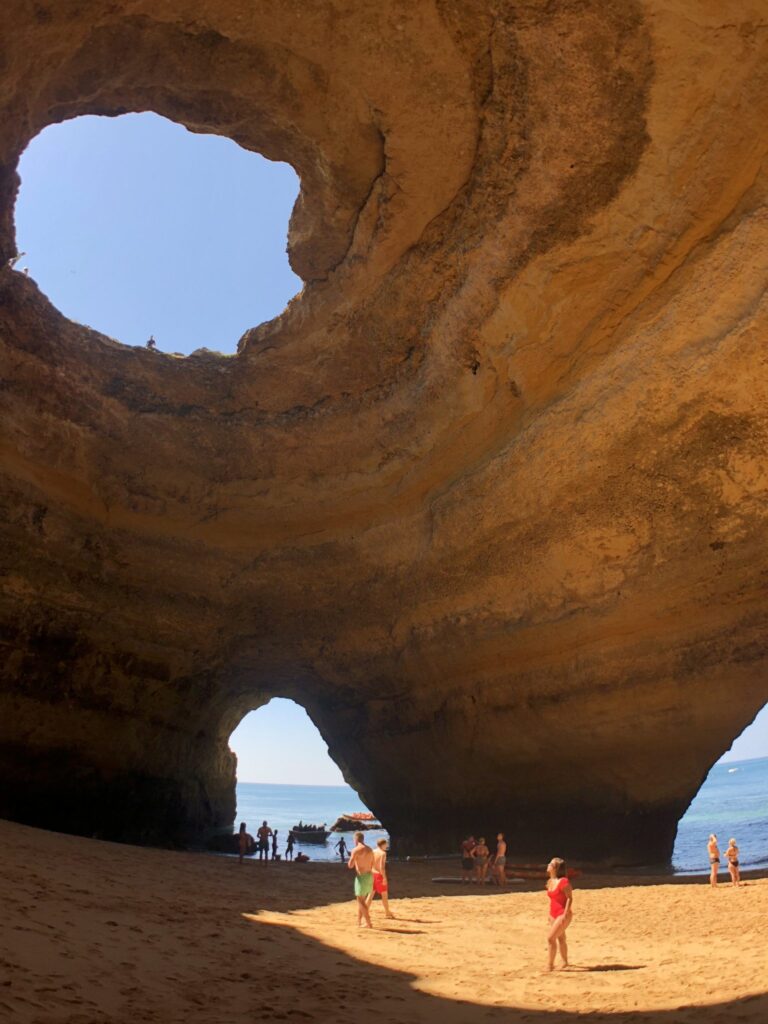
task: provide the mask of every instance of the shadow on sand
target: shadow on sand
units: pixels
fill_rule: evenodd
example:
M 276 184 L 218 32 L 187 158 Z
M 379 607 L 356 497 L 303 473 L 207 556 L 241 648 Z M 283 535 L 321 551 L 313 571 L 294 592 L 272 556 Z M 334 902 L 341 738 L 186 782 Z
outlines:
M 632 971 L 645 969 L 645 965 L 609 964 L 587 965 L 581 965 L 571 964 L 566 968 L 564 968 L 562 973 L 571 974 L 575 973 L 598 972 Z

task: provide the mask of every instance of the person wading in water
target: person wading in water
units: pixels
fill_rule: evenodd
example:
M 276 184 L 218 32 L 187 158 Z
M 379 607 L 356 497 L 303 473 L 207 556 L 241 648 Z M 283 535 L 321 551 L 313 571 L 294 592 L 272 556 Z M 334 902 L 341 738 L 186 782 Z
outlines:
M 264 861 L 265 863 L 269 861 L 269 840 L 272 835 L 272 831 L 269 827 L 267 821 L 263 821 L 262 825 L 257 832 L 258 843 L 259 861 Z

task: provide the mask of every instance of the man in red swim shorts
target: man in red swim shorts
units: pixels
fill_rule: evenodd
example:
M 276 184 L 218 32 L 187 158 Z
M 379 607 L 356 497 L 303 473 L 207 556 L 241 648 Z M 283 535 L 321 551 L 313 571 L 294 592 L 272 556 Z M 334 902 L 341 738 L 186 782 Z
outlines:
M 388 842 L 384 837 L 377 841 L 377 847 L 373 852 L 373 890 L 368 898 L 369 907 L 376 894 L 380 895 L 386 918 L 393 919 L 394 915 L 390 911 L 388 899 L 388 879 L 386 869 Z

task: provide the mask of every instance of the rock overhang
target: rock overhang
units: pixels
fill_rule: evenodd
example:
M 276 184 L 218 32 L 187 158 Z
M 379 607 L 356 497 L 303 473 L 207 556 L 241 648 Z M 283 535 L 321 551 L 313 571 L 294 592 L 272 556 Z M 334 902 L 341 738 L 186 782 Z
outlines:
M 307 706 L 347 775 L 405 845 L 447 844 L 465 820 L 520 822 L 541 848 L 558 839 L 541 822 L 552 818 L 575 854 L 648 859 L 668 854 L 676 820 L 711 763 L 766 700 L 760 558 L 764 534 L 764 373 L 755 333 L 763 322 L 764 145 L 723 115 L 729 106 L 761 125 L 763 40 L 743 9 L 716 25 L 692 3 L 396 4 L 363 12 L 354 4 L 173 3 L 7 4 L 5 83 L 1 253 L 12 255 L 13 164 L 29 138 L 53 119 L 144 108 L 292 163 L 303 179 L 288 246 L 306 288 L 282 316 L 245 334 L 238 358 L 171 360 L 116 345 L 58 316 L 31 282 L 2 270 L 0 327 L 4 348 L 4 619 L 8 634 L 6 769 L 41 822 L 57 756 L 79 782 L 84 812 L 63 785 L 62 822 L 88 831 L 107 790 L 133 810 L 121 818 L 127 835 L 158 835 L 171 804 L 175 833 L 207 828 L 228 819 L 234 768 L 225 745 L 233 713 L 280 693 Z

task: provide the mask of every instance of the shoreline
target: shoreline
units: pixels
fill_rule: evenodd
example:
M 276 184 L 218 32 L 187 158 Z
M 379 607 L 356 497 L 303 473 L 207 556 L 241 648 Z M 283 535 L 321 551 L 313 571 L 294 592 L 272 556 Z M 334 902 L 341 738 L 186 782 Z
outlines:
M 662 880 L 709 879 L 709 868 L 683 870 L 661 865 L 613 866 L 587 864 L 577 861 L 568 861 L 569 865 L 583 873 L 578 878 L 586 876 L 647 878 L 651 880 Z M 388 861 L 392 864 L 425 864 L 454 863 L 460 873 L 460 854 L 439 854 L 399 857 L 389 852 Z M 768 877 L 768 858 L 756 866 L 741 869 L 741 879 Z M 191 847 L 178 852 L 185 852 L 238 859 L 236 853 L 207 850 L 203 848 Z M 318 865 L 331 865 L 339 863 L 339 857 L 320 859 L 310 857 L 309 864 Z M 536 863 L 530 861 L 525 864 L 513 864 L 508 866 L 524 868 L 545 868 L 546 862 Z M 724 861 L 720 873 L 724 880 L 731 881 Z M 258 853 L 246 855 L 246 860 L 258 862 Z M 282 864 L 291 863 L 282 859 L 274 863 Z M 352 841 L 348 845 L 351 852 Z M 311 845 L 304 850 L 312 850 Z
M 706 883 L 709 879 L 709 871 L 669 871 L 644 867 L 633 868 L 629 867 L 606 868 L 602 867 L 585 867 L 575 864 L 581 873 L 575 877 L 576 884 L 582 886 L 585 880 L 598 879 L 604 882 L 614 879 L 625 885 L 631 879 L 631 884 L 640 886 L 646 884 L 665 884 Z M 389 854 L 388 861 L 389 865 L 406 866 L 425 866 L 443 864 L 455 864 L 457 876 L 461 874 L 460 859 L 458 855 L 434 855 L 426 857 L 408 857 L 400 859 Z M 768 879 L 768 863 L 763 867 L 741 869 L 740 876 L 742 881 Z M 303 868 L 338 868 L 346 865 L 335 859 L 312 859 L 297 866 Z M 183 852 L 238 860 L 238 854 L 191 849 Z M 546 880 L 542 865 L 542 879 L 508 878 L 508 886 L 529 881 L 534 885 Z M 720 886 L 730 885 L 730 877 L 726 869 L 720 871 Z M 281 860 L 269 861 L 269 865 L 281 868 L 296 862 Z M 257 855 L 249 855 L 246 860 L 255 864 L 259 863 Z M 138 849 L 153 849 L 150 847 L 134 847 Z M 489 878 L 486 884 L 493 885 Z M 475 883 L 466 883 L 469 887 Z

